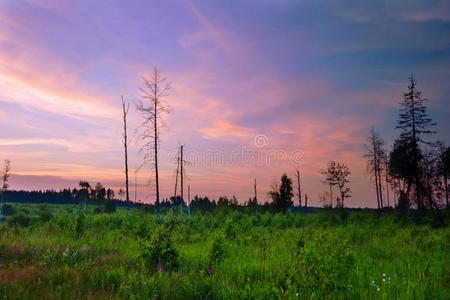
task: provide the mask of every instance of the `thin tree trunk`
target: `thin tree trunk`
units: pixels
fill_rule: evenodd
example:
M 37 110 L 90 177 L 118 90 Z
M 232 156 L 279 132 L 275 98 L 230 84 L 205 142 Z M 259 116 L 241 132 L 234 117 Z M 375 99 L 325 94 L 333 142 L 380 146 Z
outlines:
M 129 106 L 129 104 L 126 109 L 125 106 L 125 102 L 122 95 L 123 114 L 124 130 L 124 136 L 123 134 L 124 139 L 123 144 L 124 142 L 124 147 L 125 165 L 126 185 L 126 192 L 127 210 L 128 215 L 130 211 L 129 196 L 129 187 L 128 166 L 128 156 L 127 147 L 128 143 L 127 136 L 127 117 Z
M 190 206 L 190 185 L 188 185 L 188 217 L 189 219 L 191 215 Z
M 416 125 L 415 117 L 414 96 L 414 89 L 413 91 L 412 89 L 410 98 L 411 102 L 412 124 L 412 137 L 413 147 L 414 171 L 416 191 L 417 203 L 419 209 L 423 209 L 424 207 L 421 197 L 419 175 L 418 157 L 417 148 Z
M 174 198 L 176 201 L 177 192 L 178 178 L 179 174 L 179 170 L 180 158 L 178 154 L 177 158 L 177 162 L 176 177 L 175 187 L 174 194 Z
M 159 218 L 160 216 L 160 202 L 159 187 L 159 183 L 158 162 L 158 140 L 157 119 L 157 103 L 158 105 L 157 97 L 158 97 L 156 88 L 155 87 L 154 94 L 154 125 L 154 144 L 155 170 L 156 192 L 156 200 L 157 214 Z M 157 79 L 155 76 L 155 86 L 157 86 Z
M 1 192 L 0 199 L 0 222 L 3 218 L 3 192 Z
M 446 195 L 446 207 L 449 208 L 449 199 L 448 184 L 448 179 L 446 173 L 444 176 L 445 191 Z
M 135 191 L 134 195 L 135 201 L 134 201 L 136 204 L 137 200 L 137 170 L 135 170 Z
M 181 190 L 180 192 L 181 196 L 180 207 L 180 214 L 182 217 L 183 213 L 183 200 L 184 202 L 183 193 L 183 179 L 184 175 L 183 170 L 183 145 L 181 145 L 181 149 L 180 166 L 180 186 Z
M 380 159 L 378 156 L 378 162 L 377 160 L 378 166 L 378 183 L 379 187 L 380 203 L 381 209 L 385 208 L 384 207 L 382 194 L 382 190 L 381 175 Z
M 305 216 L 307 213 L 307 206 L 308 208 L 307 204 L 307 200 L 308 198 L 306 193 L 305 196 Z
M 255 177 L 254 184 L 254 200 L 255 204 L 256 214 L 258 213 L 258 207 L 257 196 L 257 192 L 256 179 Z
M 378 173 L 378 164 L 377 153 L 376 148 L 375 141 L 373 141 L 374 163 L 374 167 L 375 181 L 376 190 L 377 200 L 378 213 L 382 212 L 381 211 L 380 198 L 379 193 L 379 189 L 378 180 L 379 182 Z
M 386 162 L 385 167 L 385 173 L 386 185 L 386 189 L 387 197 L 388 207 L 390 207 L 390 201 L 389 192 L 388 175 L 388 166 Z
M 328 185 L 330 186 L 330 198 L 331 202 L 330 205 L 331 203 L 331 208 L 333 208 L 333 204 L 332 189 L 332 184 Z
M 297 174 L 298 188 L 298 194 L 299 206 L 301 209 L 302 204 L 301 197 L 301 191 L 300 178 L 300 174 L 298 169 L 296 170 Z

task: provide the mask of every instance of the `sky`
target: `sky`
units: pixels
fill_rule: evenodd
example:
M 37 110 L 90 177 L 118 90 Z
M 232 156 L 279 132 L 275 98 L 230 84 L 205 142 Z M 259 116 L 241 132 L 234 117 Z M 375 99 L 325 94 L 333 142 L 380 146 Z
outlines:
M 155 202 L 153 170 L 147 165 L 135 172 L 141 164 L 139 126 L 143 120 L 134 107 L 141 100 L 139 91 L 143 76 L 148 76 L 156 66 L 172 86 L 165 100 L 173 111 L 165 117 L 167 126 L 160 134 L 160 185 L 162 197 L 171 197 L 174 192 L 177 153 L 180 145 L 184 145 L 187 161 L 185 187 L 191 186 L 191 194 L 216 198 L 222 195 L 236 196 L 241 203 L 253 196 L 253 183 L 256 178 L 259 202 L 266 202 L 271 185 L 277 183 L 284 172 L 295 179 L 295 169 L 300 168 L 303 193 L 308 194 L 308 205 L 320 206 L 319 195 L 328 189 L 321 181 L 321 171 L 331 159 L 350 166 L 352 196 L 345 205 L 355 207 L 376 207 L 375 189 L 367 176 L 364 145 L 371 126 L 375 127 L 390 147 L 399 132 L 394 129 L 402 94 L 406 90 L 409 76 L 413 74 L 428 101 L 429 113 L 436 122 L 436 134 L 429 139 L 450 142 L 450 1 L 396 1 L 289 1 L 205 1 L 102 1 L 0 0 L 0 159 L 11 159 L 10 189 L 57 189 L 77 186 L 80 179 L 117 189 L 125 187 L 122 137 L 121 94 L 130 103 L 129 122 L 129 155 L 131 200 L 135 197 L 135 173 L 137 180 L 137 200 Z

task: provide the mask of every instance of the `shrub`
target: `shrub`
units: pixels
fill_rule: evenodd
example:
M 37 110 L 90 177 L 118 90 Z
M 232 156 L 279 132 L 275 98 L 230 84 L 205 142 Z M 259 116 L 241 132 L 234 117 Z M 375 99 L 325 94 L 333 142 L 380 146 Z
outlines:
M 297 278 L 301 278 L 301 282 L 302 288 L 312 291 L 317 290 L 330 291 L 336 289 L 346 289 L 346 284 L 345 279 L 353 266 L 355 259 L 354 253 L 351 249 L 347 240 L 332 240 L 328 234 L 316 234 L 310 243 L 306 243 L 300 238 L 297 243 L 298 257 L 298 264 L 294 273 L 297 274 Z
M 209 252 L 209 261 L 210 265 L 217 264 L 223 261 L 224 259 L 227 255 L 227 246 L 225 234 L 221 232 L 217 233 L 216 233 L 211 244 Z
M 150 238 L 143 241 L 141 248 L 140 258 L 145 267 L 146 267 L 150 270 L 173 270 L 178 268 L 179 264 L 179 257 L 178 252 L 172 239 L 172 230 L 168 227 L 164 226 L 164 224 L 157 227 L 155 231 L 151 234 Z

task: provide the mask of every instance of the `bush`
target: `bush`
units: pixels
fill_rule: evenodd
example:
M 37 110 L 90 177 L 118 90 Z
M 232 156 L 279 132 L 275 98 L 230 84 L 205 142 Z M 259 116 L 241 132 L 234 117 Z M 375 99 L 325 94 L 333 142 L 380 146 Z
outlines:
M 353 267 L 355 260 L 355 254 L 351 249 L 348 241 L 344 239 L 336 240 L 332 239 L 328 234 L 322 234 L 320 233 L 315 235 L 309 243 L 305 243 L 301 238 L 297 241 L 298 265 L 294 267 L 294 271 L 295 277 L 301 279 L 300 284 L 303 289 L 311 291 L 320 290 L 331 292 L 331 290 L 338 289 L 347 289 L 346 275 Z
M 209 253 L 209 261 L 210 265 L 217 264 L 223 261 L 224 259 L 227 255 L 227 245 L 225 235 L 220 232 L 216 234 L 215 235 L 211 244 L 211 245 Z
M 164 224 L 157 227 L 156 229 L 151 235 L 149 239 L 143 241 L 141 251 L 140 258 L 145 267 L 146 267 L 150 270 L 174 270 L 178 268 L 179 264 L 179 257 L 178 252 L 172 239 L 172 230 Z

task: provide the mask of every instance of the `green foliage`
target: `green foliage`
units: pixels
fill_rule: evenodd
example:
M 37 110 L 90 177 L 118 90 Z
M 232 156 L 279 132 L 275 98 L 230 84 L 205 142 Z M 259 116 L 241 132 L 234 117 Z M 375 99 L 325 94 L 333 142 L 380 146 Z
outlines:
M 223 232 L 217 232 L 212 239 L 212 241 L 209 252 L 209 264 L 212 265 L 221 263 L 226 257 L 227 255 L 227 244 L 225 234 L 221 233 Z
M 158 269 L 167 270 L 176 270 L 179 265 L 179 255 L 172 238 L 172 232 L 173 226 L 170 225 L 171 219 L 167 222 L 157 227 L 152 233 L 149 239 L 141 241 L 142 243 L 140 257 L 143 264 L 148 269 L 157 271 Z
M 303 239 L 297 243 L 298 251 L 298 255 L 294 267 L 293 273 L 300 279 L 299 284 L 300 288 L 311 293 L 316 290 L 321 290 L 327 293 L 334 289 L 343 290 L 349 288 L 347 274 L 352 271 L 355 260 L 355 255 L 348 240 L 332 238 L 329 234 L 320 233 L 313 236 L 309 243 L 305 243 Z

